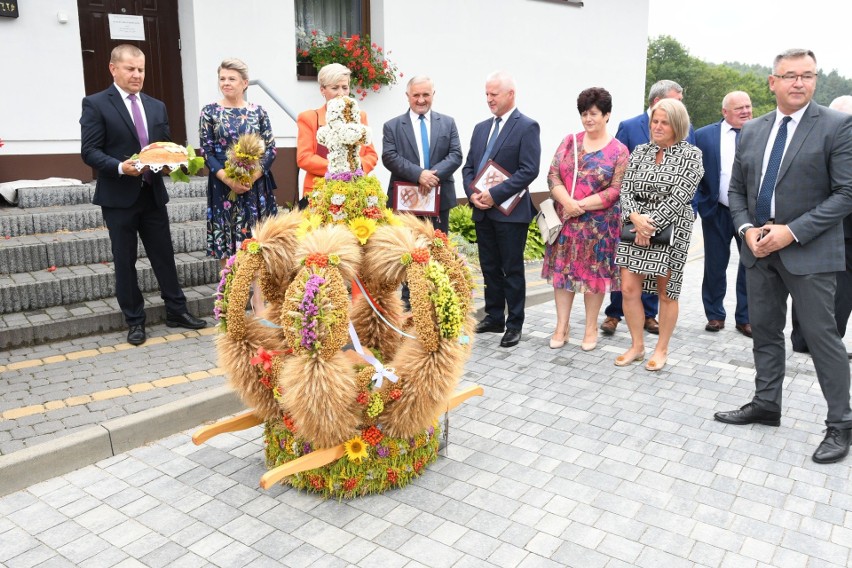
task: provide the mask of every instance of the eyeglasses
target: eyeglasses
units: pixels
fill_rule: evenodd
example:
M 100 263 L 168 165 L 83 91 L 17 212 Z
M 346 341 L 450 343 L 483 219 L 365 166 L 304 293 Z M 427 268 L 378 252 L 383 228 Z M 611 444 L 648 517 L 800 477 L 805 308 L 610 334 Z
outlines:
M 815 81 L 819 74 L 816 73 L 809 72 L 800 74 L 788 73 L 781 75 L 774 74 L 773 76 L 785 82 L 795 82 L 799 79 L 806 83 L 810 82 Z

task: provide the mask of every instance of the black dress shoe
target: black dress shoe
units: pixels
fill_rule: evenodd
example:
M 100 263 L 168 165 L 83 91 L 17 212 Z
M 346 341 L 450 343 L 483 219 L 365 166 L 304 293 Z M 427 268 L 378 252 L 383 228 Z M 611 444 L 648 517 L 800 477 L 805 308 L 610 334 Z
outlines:
M 189 329 L 201 329 L 207 327 L 207 323 L 205 320 L 197 318 L 188 312 L 180 314 L 167 313 L 166 324 L 169 327 L 181 327 Z
M 794 352 L 807 354 L 809 351 L 808 347 L 804 344 L 801 345 L 793 343 L 792 348 Z
M 728 424 L 741 425 L 745 425 L 755 423 L 771 426 L 780 426 L 780 421 L 781 413 L 768 411 L 760 409 L 753 401 L 738 409 L 730 411 L 718 412 L 714 414 L 715 420 Z
M 840 429 L 835 427 L 829 426 L 826 431 L 825 437 L 812 456 L 813 461 L 817 463 L 824 464 L 833 463 L 841 460 L 848 455 L 850 446 L 850 438 L 852 438 L 852 429 Z
M 475 333 L 482 333 L 489 332 L 500 333 L 504 332 L 505 327 L 504 324 L 499 324 L 487 319 L 485 319 L 478 323 L 475 329 Z
M 518 344 L 521 338 L 521 331 L 519 330 L 507 329 L 502 338 L 500 344 L 501 347 L 510 347 L 514 346 Z
M 144 324 L 137 325 L 130 325 L 127 337 L 127 342 L 132 345 L 139 345 L 143 344 L 146 340 L 146 334 Z

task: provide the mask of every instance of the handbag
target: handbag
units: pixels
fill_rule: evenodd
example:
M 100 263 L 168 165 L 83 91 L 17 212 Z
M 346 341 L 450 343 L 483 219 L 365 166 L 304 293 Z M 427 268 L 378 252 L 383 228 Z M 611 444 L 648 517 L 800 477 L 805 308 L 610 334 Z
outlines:
M 537 225 L 542 236 L 547 244 L 553 244 L 556 240 L 561 232 L 563 226 L 563 222 L 557 213 L 554 200 L 552 198 L 548 198 L 539 205 L 539 211 L 535 218 Z M 574 176 L 572 185 L 571 196 L 573 198 L 576 185 L 577 176 L 578 160 L 576 134 L 574 134 Z
M 655 244 L 672 245 L 674 233 L 673 232 L 673 223 L 661 230 L 657 230 L 650 238 L 650 243 Z M 631 230 L 635 228 L 633 222 L 627 222 L 622 225 L 620 240 L 627 242 L 635 242 L 636 233 Z

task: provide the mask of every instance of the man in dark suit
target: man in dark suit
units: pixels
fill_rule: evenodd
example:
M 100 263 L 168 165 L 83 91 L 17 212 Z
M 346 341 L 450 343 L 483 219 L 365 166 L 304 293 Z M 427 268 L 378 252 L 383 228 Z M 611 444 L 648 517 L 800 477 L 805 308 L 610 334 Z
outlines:
M 636 146 L 648 143 L 650 139 L 649 123 L 650 119 L 650 109 L 660 100 L 667 98 L 683 99 L 683 89 L 678 83 L 668 80 L 662 80 L 653 84 L 649 91 L 648 100 L 648 111 L 620 123 L 615 137 L 625 145 L 631 154 Z M 610 292 L 610 303 L 605 310 L 606 317 L 600 328 L 607 335 L 613 335 L 618 324 L 624 316 L 622 304 L 622 292 Z M 656 294 L 642 293 L 641 297 L 645 313 L 645 330 L 653 334 L 659 334 L 659 325 L 656 318 L 659 308 L 659 298 Z M 691 124 L 686 141 L 694 144 L 694 133 Z
M 852 309 L 852 214 L 843 219 L 845 243 L 845 269 L 836 273 L 837 285 L 835 295 L 835 319 L 840 336 L 845 337 L 848 322 Z M 793 350 L 797 352 L 808 353 L 809 349 L 799 326 L 796 307 L 794 303 L 792 310 L 792 327 L 791 340 Z M 852 115 L 852 95 L 844 95 L 834 99 L 828 107 Z M 852 359 L 852 353 L 847 353 L 848 358 Z
M 752 118 L 752 107 L 749 95 L 741 90 L 727 93 L 722 102 L 722 120 L 699 129 L 695 132 L 696 146 L 701 149 L 705 174 L 699 184 L 696 196 L 696 202 L 703 232 L 705 257 L 702 287 L 702 300 L 708 322 L 705 327 L 706 331 L 717 332 L 724 328 L 726 312 L 723 304 L 727 288 L 726 273 L 730 257 L 731 239 L 735 239 L 738 251 L 742 244 L 732 219 L 729 207 L 728 190 L 735 152 L 742 125 Z M 749 320 L 744 265 L 737 263 L 735 329 L 748 337 L 753 336 Z
M 102 207 L 102 213 L 110 235 L 115 273 L 117 299 L 129 328 L 127 341 L 136 346 L 146 341 L 144 302 L 137 280 L 136 264 L 138 240 L 140 236 L 159 284 L 166 309 L 168 327 L 205 328 L 206 322 L 188 313 L 185 298 L 178 281 L 166 207 L 169 198 L 162 177 L 145 169 L 139 172 L 130 157 L 150 142 L 169 141 L 170 137 L 166 108 L 162 102 L 141 93 L 145 72 L 145 55 L 133 45 L 120 45 L 112 50 L 109 68 L 116 83 L 104 91 L 85 97 L 82 102 L 81 131 L 81 151 L 83 162 L 97 170 L 97 183 L 93 203 Z
M 744 124 L 733 168 L 728 196 L 734 222 L 744 242 L 740 258 L 745 266 L 754 345 L 755 393 L 751 402 L 736 410 L 715 413 L 715 419 L 724 423 L 780 425 L 786 359 L 784 333 L 788 294 L 799 308 L 799 325 L 810 349 L 820 387 L 828 407 L 826 435 L 811 458 L 818 463 L 834 463 L 848 455 L 852 425 L 852 409 L 850 405 L 850 370 L 846 352 L 834 319 L 835 272 L 845 269 L 842 219 L 852 212 L 852 117 L 812 103 L 817 80 L 816 59 L 812 51 L 794 49 L 776 56 L 768 84 L 776 96 L 777 110 Z
M 515 105 L 515 82 L 506 72 L 494 72 L 486 80 L 486 100 L 494 117 L 475 125 L 463 171 L 464 189 L 472 206 L 481 266 L 485 287 L 485 318 L 476 326 L 476 333 L 505 331 L 500 343 L 501 347 L 512 347 L 520 341 L 524 319 L 525 299 L 524 251 L 528 229 L 534 211 L 528 187 L 538 176 L 541 156 L 540 131 L 538 123 L 518 111 Z M 480 193 L 473 191 L 472 185 L 478 173 L 482 171 L 489 158 L 510 174 L 508 179 Z M 508 216 L 503 213 L 495 206 L 522 192 L 519 202 Z
M 399 182 L 417 183 L 424 193 L 439 187 L 440 216 L 430 218 L 434 227 L 445 233 L 449 232 L 449 211 L 457 202 L 453 174 L 462 164 L 462 153 L 458 133 L 453 118 L 431 110 L 434 94 L 433 81 L 425 76 L 415 76 L 408 83 L 406 93 L 410 110 L 384 124 L 383 135 L 382 163 L 391 173 L 388 191 L 389 203 L 394 204 L 394 183 Z

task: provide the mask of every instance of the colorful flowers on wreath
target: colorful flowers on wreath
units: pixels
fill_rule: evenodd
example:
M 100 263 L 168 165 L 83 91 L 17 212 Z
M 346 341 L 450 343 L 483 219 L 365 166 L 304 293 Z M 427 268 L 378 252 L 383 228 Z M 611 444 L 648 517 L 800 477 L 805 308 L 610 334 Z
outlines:
M 359 436 L 355 436 L 344 444 L 345 454 L 350 461 L 360 464 L 363 459 L 368 457 L 368 452 L 367 447 L 363 439 Z
M 378 179 L 371 176 L 364 176 L 360 169 L 353 172 L 341 172 L 327 175 L 323 178 L 316 178 L 315 188 L 309 195 L 309 209 L 312 215 L 319 219 L 319 224 L 340 224 L 345 223 L 356 230 L 360 241 L 363 245 L 378 225 L 393 222 L 387 212 L 386 206 L 387 196 Z M 308 232 L 307 223 L 303 231 Z
M 375 231 L 377 227 L 377 222 L 373 219 L 360 217 L 355 219 L 354 219 L 347 224 L 349 228 L 363 246 L 369 238 Z
M 374 426 L 370 426 L 362 431 L 361 438 L 371 446 L 377 446 L 381 442 L 384 437 L 384 435 L 378 427 Z
M 405 266 L 409 266 L 413 262 L 420 264 L 425 264 L 429 262 L 430 258 L 429 250 L 425 248 L 418 248 L 409 253 L 402 254 L 401 263 Z
M 224 330 L 226 327 L 225 315 L 227 311 L 228 304 L 227 299 L 229 295 L 231 284 L 233 280 L 233 268 L 237 257 L 234 255 L 227 259 L 224 269 L 221 272 L 221 277 L 214 299 L 214 304 L 213 315 L 215 320 L 220 321 L 220 325 Z
M 464 315 L 460 307 L 459 299 L 443 266 L 433 261 L 427 264 L 425 271 L 426 278 L 433 284 L 430 294 L 430 299 L 435 307 L 441 337 L 451 339 L 458 338 L 462 333 L 462 328 L 464 321 Z
M 319 253 L 311 253 L 303 260 L 302 264 L 309 267 L 324 268 L 328 266 L 337 266 L 340 262 L 340 256 L 333 254 L 327 255 Z
M 301 329 L 300 327 L 301 340 L 300 345 L 304 348 L 310 351 L 314 351 L 317 345 L 318 333 L 318 326 L 321 320 L 321 313 L 318 296 L 321 286 L 327 281 L 323 277 L 317 274 L 311 274 L 306 282 L 304 293 L 299 305 L 299 311 L 301 314 Z
M 436 459 L 438 440 L 434 426 L 413 437 L 397 438 L 386 436 L 377 426 L 364 426 L 359 433 L 343 444 L 344 458 L 310 471 L 296 474 L 289 479 L 289 483 L 295 487 L 313 490 L 327 497 L 346 498 L 378 492 L 394 487 L 404 486 L 421 474 L 425 466 Z M 312 447 L 294 434 L 285 416 L 281 422 L 268 422 L 266 426 L 267 440 L 266 451 L 267 465 L 271 467 L 282 464 L 308 454 L 312 451 Z
M 262 248 L 261 244 L 257 240 L 253 238 L 248 238 L 250 239 L 243 240 L 240 245 L 240 250 L 245 251 L 251 254 L 258 254 L 261 252 Z

